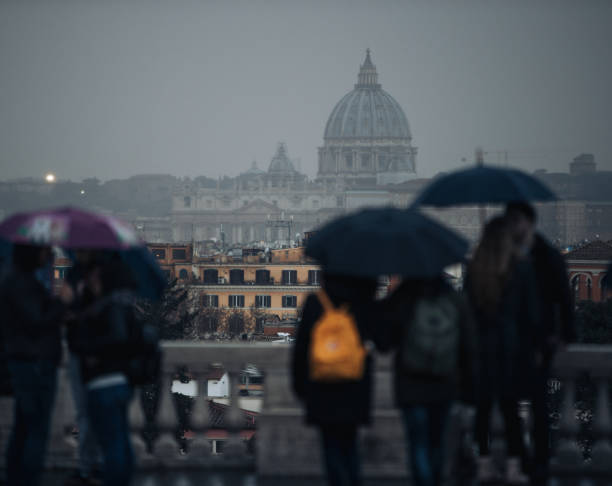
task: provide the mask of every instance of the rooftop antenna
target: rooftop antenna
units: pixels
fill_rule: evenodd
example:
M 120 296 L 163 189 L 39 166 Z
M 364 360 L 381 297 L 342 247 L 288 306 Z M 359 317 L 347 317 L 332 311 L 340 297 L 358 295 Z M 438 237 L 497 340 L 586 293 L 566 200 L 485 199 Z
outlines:
M 483 166 L 484 164 L 484 153 L 482 147 L 477 147 L 475 151 L 475 162 L 477 166 Z

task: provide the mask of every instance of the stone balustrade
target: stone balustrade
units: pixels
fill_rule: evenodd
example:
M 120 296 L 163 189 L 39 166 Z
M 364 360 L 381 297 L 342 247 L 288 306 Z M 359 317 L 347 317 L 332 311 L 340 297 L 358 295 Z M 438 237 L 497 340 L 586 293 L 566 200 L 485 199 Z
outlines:
M 256 470 L 259 477 L 309 477 L 322 475 L 318 437 L 315 430 L 303 425 L 301 407 L 296 401 L 290 387 L 290 362 L 291 348 L 289 344 L 250 343 L 167 342 L 163 344 L 165 356 L 159 394 L 148 393 L 147 406 L 142 408 L 143 393 L 138 391 L 130 409 L 134 444 L 140 468 L 144 470 L 222 468 Z M 612 346 L 575 345 L 558 354 L 554 366 L 554 374 L 563 397 L 555 430 L 557 447 L 550 467 L 559 484 L 572 484 L 580 478 L 591 478 L 596 484 L 612 484 L 612 423 L 610 413 L 610 379 L 612 375 Z M 364 460 L 364 474 L 369 477 L 400 478 L 406 475 L 403 429 L 398 413 L 393 404 L 391 356 L 376 356 L 374 418 L 371 426 L 361 432 L 361 450 Z M 190 402 L 191 410 L 184 428 L 191 430 L 187 441 L 180 439 L 175 395 L 170 392 L 173 379 L 178 367 L 185 367 L 202 390 L 211 363 L 221 364 L 228 373 L 231 386 L 231 406 L 224 411 L 223 432 L 214 427 L 218 418 L 211 416 L 210 401 L 201 390 Z M 66 368 L 61 368 L 47 467 L 73 467 L 76 463 L 76 441 L 71 432 L 75 419 Z M 247 363 L 255 365 L 265 376 L 265 392 L 263 408 L 256 418 L 257 433 L 249 443 L 244 438 L 249 436 L 238 390 L 240 372 Z M 578 441 L 584 428 L 584 412 L 577 418 L 575 391 L 587 374 L 595 385 L 593 415 L 589 425 L 594 441 L 585 461 L 584 448 L 579 447 Z M 461 431 L 470 427 L 470 420 L 454 420 L 450 440 L 451 459 L 459 457 L 455 452 L 462 443 L 465 447 L 465 434 Z M 3 445 L 12 419 L 11 400 L 4 398 L 0 400 L 0 432 Z M 210 445 L 215 438 L 224 440 L 223 453 L 219 454 Z M 458 413 L 454 416 L 459 419 L 466 414 Z

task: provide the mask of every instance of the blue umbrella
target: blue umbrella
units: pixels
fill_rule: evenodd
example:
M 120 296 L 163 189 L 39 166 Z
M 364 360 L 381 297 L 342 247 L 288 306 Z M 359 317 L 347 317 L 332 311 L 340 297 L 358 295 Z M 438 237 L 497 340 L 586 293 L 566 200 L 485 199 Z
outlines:
M 327 272 L 334 274 L 367 277 L 389 274 L 399 274 L 411 278 L 429 278 L 439 276 L 445 266 L 462 261 L 468 249 L 468 242 L 454 232 L 419 212 L 392 208 L 368 209 L 336 219 L 323 227 L 309 239 L 305 250 L 307 255 L 317 260 Z
M 138 246 L 119 251 L 122 260 L 130 270 L 133 278 L 135 281 L 138 294 L 142 297 L 154 300 L 160 299 L 167 284 L 167 279 L 156 260 L 146 246 Z
M 413 202 L 413 206 L 428 205 L 441 207 L 455 205 L 504 203 L 522 201 L 553 201 L 558 199 L 555 194 L 536 178 L 520 170 L 515 169 L 478 165 L 473 167 L 456 171 L 439 177 L 433 180 Z
M 167 285 L 167 279 L 163 273 L 156 260 L 146 246 L 141 245 L 122 250 L 96 250 L 96 258 L 98 262 L 112 261 L 113 258 L 119 257 L 130 277 L 135 291 L 140 297 L 153 300 L 158 300 L 162 297 L 163 292 Z M 77 258 L 75 251 L 71 250 L 65 250 L 66 255 L 74 262 Z

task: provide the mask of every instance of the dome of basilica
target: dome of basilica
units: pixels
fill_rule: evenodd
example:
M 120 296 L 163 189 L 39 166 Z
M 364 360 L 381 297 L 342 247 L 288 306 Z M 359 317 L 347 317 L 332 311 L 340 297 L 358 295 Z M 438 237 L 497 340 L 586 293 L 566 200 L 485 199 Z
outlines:
M 411 139 L 411 135 L 408 121 L 399 103 L 378 84 L 376 69 L 371 60 L 369 48 L 366 54 L 366 58 L 360 69 L 358 81 L 353 90 L 344 96 L 335 106 L 327 122 L 324 135 L 324 140 L 353 138 L 366 139 L 396 138 Z
M 287 151 L 286 145 L 282 142 L 280 142 L 277 147 L 277 150 L 274 156 L 272 158 L 268 170 L 269 173 L 295 173 L 296 171 L 291 161 L 288 156 Z

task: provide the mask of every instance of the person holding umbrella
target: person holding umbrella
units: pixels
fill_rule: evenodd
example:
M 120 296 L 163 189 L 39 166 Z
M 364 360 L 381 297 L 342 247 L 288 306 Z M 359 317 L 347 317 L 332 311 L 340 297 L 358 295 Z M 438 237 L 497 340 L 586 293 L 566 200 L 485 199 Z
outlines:
M 66 484 L 76 486 L 101 484 L 98 475 L 101 465 L 101 456 L 98 444 L 93 432 L 89 417 L 87 401 L 87 392 L 81 376 L 81 364 L 78 356 L 72 349 L 72 340 L 79 313 L 93 301 L 86 280 L 89 269 L 93 266 L 100 251 L 78 250 L 70 254 L 74 261 L 65 278 L 65 284 L 72 288 L 75 298 L 71 305 L 72 317 L 67 322 L 68 331 L 67 335 L 68 345 L 70 352 L 68 367 L 68 373 L 76 415 L 76 420 L 78 431 L 78 468 Z
M 378 282 L 372 278 L 324 274 L 322 281 L 322 293 L 308 296 L 303 309 L 302 318 L 297 332 L 292 361 L 292 379 L 293 389 L 299 399 L 304 403 L 306 410 L 306 423 L 319 427 L 326 473 L 329 486 L 351 486 L 361 484 L 360 459 L 357 446 L 357 427 L 369 424 L 371 412 L 372 370 L 372 357 L 368 354 L 365 358 L 360 376 L 349 379 L 320 380 L 312 376 L 310 355 L 313 344 L 313 331 L 322 317 L 328 309 L 345 307 L 353 318 L 358 332 L 358 338 L 361 343 L 373 338 L 372 333 L 374 325 L 375 307 L 374 298 Z
M 532 353 L 534 372 L 530 377 L 530 396 L 533 405 L 535 455 L 532 473 L 533 484 L 546 484 L 548 473 L 549 447 L 549 420 L 546 402 L 547 381 L 554 351 L 560 344 L 572 342 L 576 336 L 573 327 L 573 304 L 564 262 L 559 252 L 534 231 L 536 218 L 535 211 L 529 201 L 556 201 L 556 195 L 538 179 L 517 169 L 486 166 L 482 160 L 482 151 L 478 151 L 476 166 L 456 171 L 435 179 L 416 199 L 412 206 L 429 206 L 442 207 L 465 205 L 508 204 L 505 215 L 521 254 L 531 257 L 534 267 L 536 282 L 535 290 L 541 303 L 541 315 L 535 326 L 534 342 L 525 343 Z
M 530 388 L 529 392 L 534 418 L 534 455 L 532 469 L 532 482 L 537 485 L 546 484 L 548 476 L 550 422 L 547 401 L 547 383 L 550 376 L 551 363 L 557 350 L 564 345 L 575 341 L 576 337 L 573 318 L 574 310 L 572 294 L 564 258 L 543 236 L 535 231 L 536 217 L 535 209 L 529 204 L 524 202 L 515 202 L 507 205 L 505 212 L 506 219 L 521 253 L 528 256 L 533 263 L 540 310 L 540 315 L 535 327 L 534 338 L 531 343 L 534 366 L 529 375 Z
M 126 339 L 126 328 L 134 328 L 130 319 L 132 299 L 126 295 L 128 286 L 143 298 L 160 299 L 166 284 L 166 279 L 152 256 L 129 225 L 113 217 L 69 208 L 51 210 L 17 213 L 0 223 L 0 237 L 13 243 L 18 254 L 19 245 L 58 246 L 70 250 L 88 250 L 98 252 L 112 251 L 114 256 L 87 268 L 85 279 L 90 300 L 86 309 L 77 316 L 78 323 L 70 332 L 75 335 L 72 346 L 81 356 L 81 374 L 88 387 L 88 412 L 105 458 L 105 484 L 116 486 L 128 484 L 132 469 L 131 449 L 128 436 L 127 404 L 131 395 L 131 387 L 125 375 L 127 350 Z M 158 365 L 160 356 L 155 337 L 148 333 L 149 342 L 143 343 L 145 333 L 137 330 L 137 345 L 132 349 L 138 356 L 129 363 L 129 372 L 143 380 L 142 371 L 150 372 L 152 368 L 138 365 L 152 363 L 143 354 L 154 355 L 154 360 Z M 18 310 L 37 323 L 53 321 L 58 311 L 45 300 L 40 306 L 43 310 L 21 306 Z M 59 328 L 43 327 L 49 338 L 44 350 L 59 349 Z M 39 440 L 31 446 L 37 450 L 36 460 L 28 459 L 33 463 L 28 473 L 36 477 L 40 470 L 37 462 L 41 455 L 41 445 Z M 32 291 L 36 299 L 42 300 L 40 289 L 30 284 L 35 272 L 29 267 L 23 273 L 28 273 L 28 291 Z M 60 296 L 67 302 L 72 301 L 73 293 L 71 285 L 63 285 Z M 35 268 L 43 266 L 38 257 L 23 259 L 34 263 Z M 128 284 L 123 278 L 129 274 L 133 277 Z M 6 284 L 6 295 L 15 290 Z M 19 468 L 21 461 L 7 461 Z M 55 353 L 50 353 L 54 365 L 57 360 Z M 16 304 L 22 301 L 21 297 L 12 299 Z M 49 415 L 41 412 L 40 420 Z M 116 345 L 118 355 L 112 354 Z M 25 484 L 36 484 L 35 479 Z M 91 326 L 83 325 L 90 321 Z M 49 402 L 46 398 L 41 404 Z M 46 441 L 45 432 L 42 443 Z
M 467 403 L 473 403 L 474 396 L 477 343 L 471 313 L 466 301 L 445 281 L 441 272 L 437 277 L 404 279 L 386 300 L 386 304 L 392 317 L 388 341 L 383 350 L 396 349 L 394 368 L 394 386 L 396 403 L 402 412 L 405 428 L 409 465 L 415 486 L 437 486 L 443 483 L 446 454 L 445 438 L 452 405 L 457 400 Z
M 118 255 L 98 255 L 98 260 L 87 268 L 85 282 L 89 296 L 70 332 L 71 351 L 79 357 L 80 372 L 85 392 L 88 418 L 101 450 L 103 459 L 103 483 L 108 486 L 125 486 L 129 484 L 133 470 L 133 456 L 129 433 L 127 410 L 133 391 L 127 372 L 129 359 L 133 356 L 134 344 L 131 340 L 132 332 L 131 327 L 134 323 L 132 283 L 129 277 L 129 271 L 122 265 Z
M 319 356 L 317 337 L 333 315 L 338 327 L 348 320 L 354 322 L 358 332 L 356 341 L 360 344 L 370 341 L 380 348 L 389 348 L 389 328 L 387 306 L 382 301 L 374 301 L 377 276 L 400 274 L 407 278 L 434 279 L 439 276 L 443 267 L 462 260 L 468 248 L 466 240 L 420 213 L 390 208 L 363 210 L 340 218 L 326 225 L 310 238 L 306 248 L 306 254 L 318 260 L 322 266 L 324 273 L 322 294 L 309 296 L 304 307 L 302 321 L 298 329 L 293 357 L 293 389 L 306 405 L 306 421 L 320 427 L 325 462 L 330 485 L 360 484 L 356 431 L 359 426 L 369 423 L 371 408 L 371 379 L 372 359 L 368 345 L 357 346 L 353 354 L 364 358 L 363 371 L 351 380 L 321 382 L 317 373 L 313 372 Z M 341 349 L 355 341 L 348 331 L 342 342 L 333 343 L 332 349 Z M 339 372 L 346 367 L 339 362 L 335 368 Z
M 526 484 L 530 481 L 523 471 L 520 460 L 526 455 L 518 415 L 518 400 L 525 397 L 526 391 L 524 387 L 535 361 L 530 346 L 539 318 L 538 299 L 533 264 L 516 243 L 507 220 L 502 217 L 496 217 L 486 224 L 482 238 L 468 266 L 465 288 L 475 314 L 479 338 L 479 365 L 475 433 L 480 452 L 478 478 L 481 483 L 493 482 L 501 479 L 489 453 L 490 424 L 493 407 L 497 401 L 504 419 L 507 450 L 505 480 L 507 484 Z
M 12 263 L 0 284 L 0 306 L 4 312 L 1 330 L 8 362 L 8 366 L 14 398 L 14 419 L 6 454 L 7 473 L 7 485 L 17 485 L 25 484 L 36 486 L 39 482 L 46 449 L 57 380 L 57 370 L 61 357 L 61 336 L 60 329 L 67 305 L 72 299 L 70 288 L 62 288 L 60 300 L 53 297 L 45 284 L 38 279 L 37 271 L 48 265 L 52 257 L 51 247 L 43 245 L 15 244 L 12 250 Z

